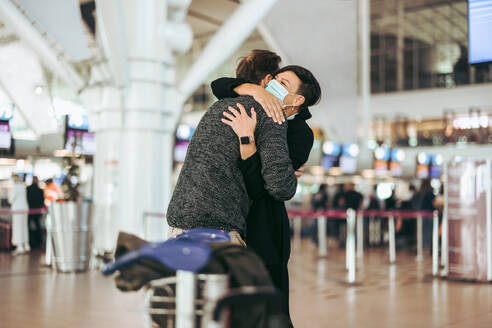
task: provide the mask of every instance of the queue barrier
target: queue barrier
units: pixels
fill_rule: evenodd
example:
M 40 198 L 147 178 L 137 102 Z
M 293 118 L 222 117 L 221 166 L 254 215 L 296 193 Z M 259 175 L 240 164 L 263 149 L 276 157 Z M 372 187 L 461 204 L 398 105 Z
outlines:
M 10 220 L 5 220 L 3 217 L 0 221 L 0 251 L 10 251 L 12 248 L 12 235 L 11 237 L 12 229 L 12 224 Z M 13 210 L 9 208 L 0 208 L 0 216 L 10 216 L 16 214 L 45 214 L 45 209 L 21 210 Z
M 361 210 L 357 211 L 350 209 L 346 210 L 313 210 L 287 209 L 288 216 L 293 220 L 294 240 L 294 244 L 298 243 L 301 238 L 301 221 L 305 219 L 317 219 L 318 231 L 318 256 L 323 257 L 327 255 L 327 247 L 326 224 L 328 219 L 346 220 L 347 224 L 346 257 L 347 283 L 356 283 L 356 257 L 363 258 L 363 221 L 365 217 L 374 218 L 388 218 L 389 250 L 389 263 L 394 264 L 396 260 L 395 218 L 408 219 L 417 219 L 417 261 L 423 261 L 423 229 L 422 218 L 433 218 L 433 234 L 432 243 L 433 247 L 432 258 L 432 274 L 437 277 L 438 271 L 438 240 L 439 216 L 437 211 L 370 210 Z M 143 213 L 143 227 L 144 235 L 147 236 L 147 232 L 148 226 L 147 221 L 148 217 L 167 218 L 165 213 L 152 212 L 148 211 Z M 443 254 L 447 252 L 447 245 L 444 238 L 441 246 Z M 447 257 L 443 256 L 441 260 L 443 267 L 447 266 L 446 261 Z M 446 217 L 443 217 L 443 227 L 447 225 Z
M 318 256 L 323 257 L 327 255 L 327 246 L 326 225 L 327 219 L 344 219 L 347 223 L 346 252 L 347 283 L 355 283 L 356 277 L 356 257 L 363 258 L 363 221 L 365 217 L 374 218 L 388 218 L 389 250 L 389 263 L 394 265 L 396 257 L 395 218 L 408 219 L 417 219 L 417 261 L 423 261 L 423 229 L 422 218 L 433 218 L 432 249 L 432 274 L 437 277 L 438 271 L 438 255 L 439 245 L 438 240 L 439 216 L 437 211 L 413 211 L 391 210 L 386 211 L 382 210 L 365 210 L 355 211 L 351 209 L 347 210 L 321 210 L 317 211 L 309 210 L 287 209 L 288 216 L 293 219 L 294 237 L 294 244 L 299 242 L 301 235 L 301 220 L 306 219 L 317 219 L 318 231 Z M 443 239 L 441 247 L 443 255 L 447 250 L 447 245 Z M 446 267 L 447 263 L 445 263 L 447 257 L 442 256 L 441 261 L 443 266 Z M 447 223 L 443 217 L 443 226 Z

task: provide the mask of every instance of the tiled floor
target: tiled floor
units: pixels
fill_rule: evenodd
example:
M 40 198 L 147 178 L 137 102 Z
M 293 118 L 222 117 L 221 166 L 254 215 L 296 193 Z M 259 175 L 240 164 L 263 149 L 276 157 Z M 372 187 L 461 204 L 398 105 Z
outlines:
M 327 258 L 318 261 L 315 248 L 306 240 L 295 248 L 290 265 L 291 281 L 291 308 L 295 327 L 440 327 L 457 327 L 492 328 L 492 284 L 477 284 L 433 279 L 430 275 L 430 258 L 421 263 L 416 261 L 412 252 L 398 251 L 396 265 L 387 265 L 386 249 L 366 250 L 364 259 L 358 263 L 357 284 L 352 286 L 345 283 L 344 250 L 331 249 Z M 0 258 L 0 328 L 33 327 L 144 327 L 143 293 L 121 293 L 115 287 L 112 279 L 103 277 L 97 272 L 82 274 L 57 274 L 40 265 L 40 255 L 12 257 L 2 252 Z

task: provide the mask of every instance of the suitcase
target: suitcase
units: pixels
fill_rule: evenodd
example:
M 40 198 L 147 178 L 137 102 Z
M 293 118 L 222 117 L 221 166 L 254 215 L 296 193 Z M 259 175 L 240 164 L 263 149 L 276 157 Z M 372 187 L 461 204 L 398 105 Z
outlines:
M 11 222 L 6 220 L 0 219 L 0 251 L 9 251 L 12 249 L 11 238 Z

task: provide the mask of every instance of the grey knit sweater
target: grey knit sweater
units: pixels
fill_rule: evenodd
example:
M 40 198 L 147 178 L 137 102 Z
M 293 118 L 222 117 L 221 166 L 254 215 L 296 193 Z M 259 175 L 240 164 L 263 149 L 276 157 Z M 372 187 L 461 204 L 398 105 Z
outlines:
M 216 102 L 202 118 L 195 132 L 189 145 L 185 161 L 167 211 L 168 222 L 170 226 L 183 229 L 202 228 L 211 228 L 229 231 L 236 230 L 245 238 L 246 224 L 246 219 L 250 205 L 243 178 L 238 166 L 240 158 L 239 140 L 232 128 L 220 121 L 230 105 L 236 107 L 235 103 L 241 103 L 250 114 L 250 108 L 254 107 L 257 114 L 257 124 L 255 134 L 255 140 L 262 164 L 262 175 L 264 179 L 266 190 L 277 200 L 288 200 L 296 193 L 297 181 L 289 157 L 287 142 L 287 123 L 279 125 L 266 115 L 263 109 L 252 97 L 243 96 L 236 98 L 227 98 Z

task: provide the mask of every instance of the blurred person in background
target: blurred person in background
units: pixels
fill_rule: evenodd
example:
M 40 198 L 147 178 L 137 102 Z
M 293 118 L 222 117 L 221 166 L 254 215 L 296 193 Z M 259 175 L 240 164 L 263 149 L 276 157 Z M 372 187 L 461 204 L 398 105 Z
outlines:
M 369 210 L 380 210 L 381 207 L 379 198 L 377 196 L 377 185 L 374 185 L 372 190 L 369 196 L 369 201 L 366 209 Z
M 365 236 L 367 236 L 368 244 L 370 246 L 375 245 L 379 245 L 381 241 L 380 239 L 381 233 L 381 218 L 374 215 L 369 215 L 368 219 L 364 220 L 364 228 Z M 366 210 L 376 211 L 381 209 L 381 202 L 377 195 L 377 190 L 378 184 L 374 185 L 372 190 L 368 197 L 368 202 Z
M 45 180 L 45 182 L 46 186 L 44 190 L 44 192 L 45 204 L 47 208 L 51 203 L 56 201 L 61 195 L 61 190 L 54 182 L 52 178 Z
M 317 193 L 314 194 L 311 199 L 311 206 L 314 211 L 326 211 L 329 207 L 329 201 L 328 188 L 327 184 L 321 184 Z M 312 239 L 313 243 L 318 244 L 318 226 L 316 220 L 312 220 L 312 222 L 309 222 L 308 232 L 307 235 Z M 335 221 L 333 220 L 327 220 L 327 230 L 328 234 L 334 229 L 329 225 Z
M 325 184 L 321 184 L 317 193 L 313 195 L 312 199 L 311 200 L 312 209 L 316 211 L 319 210 L 327 210 L 328 208 L 328 194 L 327 185 Z
M 12 255 L 17 255 L 24 254 L 30 251 L 29 241 L 28 220 L 28 206 L 26 194 L 26 186 L 18 175 L 13 175 L 12 177 L 14 184 L 9 195 L 9 201 L 12 211 L 25 211 L 26 213 L 12 214 L 12 243 L 16 248 Z
M 333 209 L 346 209 L 345 204 L 345 197 L 344 199 L 345 188 L 343 184 L 339 184 L 338 187 L 338 189 L 334 197 L 332 204 Z
M 361 208 L 363 200 L 363 195 L 359 192 L 355 190 L 355 183 L 347 183 L 344 187 L 345 192 L 344 192 L 342 197 L 338 199 L 335 199 L 340 210 L 342 203 L 345 210 L 350 209 L 357 211 Z M 340 220 L 339 227 L 339 247 L 344 247 L 346 238 L 346 222 Z
M 434 211 L 435 209 L 434 203 L 435 197 L 431 183 L 431 179 L 424 179 L 422 181 L 420 189 L 415 200 L 416 210 L 423 211 Z M 432 244 L 432 238 L 433 218 L 423 218 L 423 247 L 430 247 Z
M 344 198 L 345 191 L 345 187 L 342 183 L 337 186 L 337 190 L 333 198 L 331 205 L 333 210 L 346 210 L 345 201 L 345 196 Z M 330 231 L 332 235 L 335 239 L 338 239 L 340 243 L 346 238 L 341 236 L 343 225 L 343 221 L 336 219 L 331 219 L 327 221 L 330 226 Z
M 356 211 L 358 211 L 361 207 L 363 196 L 361 193 L 355 190 L 355 184 L 353 183 L 348 183 L 345 188 L 344 198 L 345 202 L 345 209 L 352 209 Z
M 39 181 L 37 176 L 34 176 L 31 185 L 27 189 L 27 200 L 30 210 L 36 209 L 37 210 L 43 209 L 45 205 L 44 202 L 45 202 L 44 191 L 39 186 Z M 28 218 L 29 226 L 29 236 L 30 244 L 31 248 L 41 248 L 43 241 L 43 235 L 41 225 L 41 220 L 42 214 L 29 214 Z

